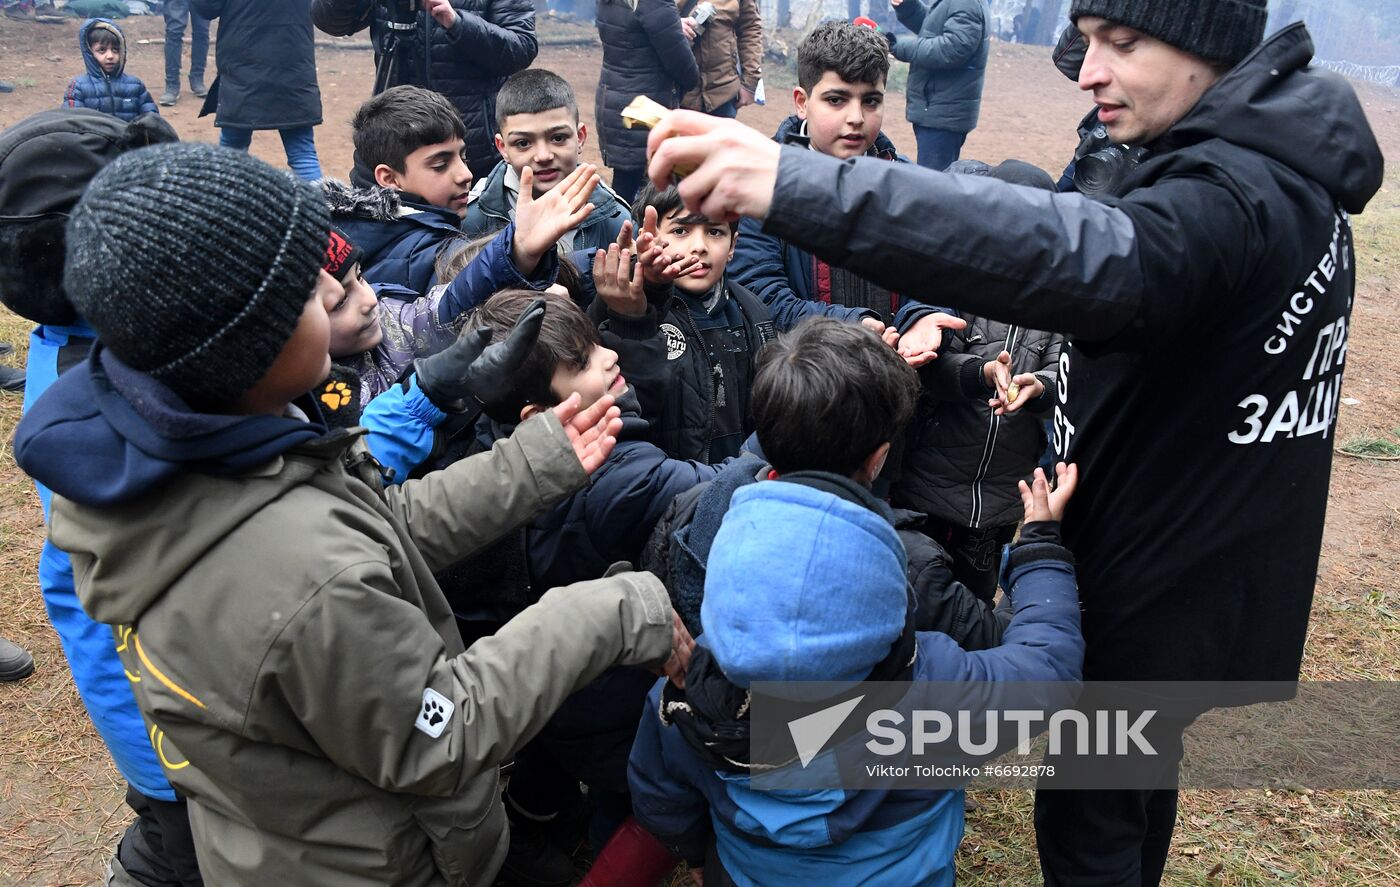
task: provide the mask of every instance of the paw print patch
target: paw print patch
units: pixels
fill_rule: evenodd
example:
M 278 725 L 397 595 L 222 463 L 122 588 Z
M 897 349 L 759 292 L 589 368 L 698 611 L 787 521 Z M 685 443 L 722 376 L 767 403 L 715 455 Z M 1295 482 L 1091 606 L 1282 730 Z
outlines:
M 328 409 L 335 411 L 347 406 L 352 401 L 353 397 L 351 390 L 343 381 L 330 381 L 324 387 L 319 399 Z
M 444 731 L 455 710 L 455 703 L 431 688 L 424 688 L 421 707 L 414 726 L 422 732 L 433 738 L 438 738 Z

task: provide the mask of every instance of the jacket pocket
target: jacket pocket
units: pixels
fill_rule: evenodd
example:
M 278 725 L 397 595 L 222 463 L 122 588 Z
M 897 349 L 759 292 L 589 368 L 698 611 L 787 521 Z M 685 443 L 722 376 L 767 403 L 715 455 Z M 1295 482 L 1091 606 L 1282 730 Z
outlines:
M 449 884 L 460 885 L 474 884 L 482 872 L 496 870 L 504 856 L 508 834 L 504 809 L 500 800 L 498 771 L 493 770 L 472 780 L 461 793 L 445 798 L 416 797 L 413 804 L 413 817 L 427 836 L 434 864 Z

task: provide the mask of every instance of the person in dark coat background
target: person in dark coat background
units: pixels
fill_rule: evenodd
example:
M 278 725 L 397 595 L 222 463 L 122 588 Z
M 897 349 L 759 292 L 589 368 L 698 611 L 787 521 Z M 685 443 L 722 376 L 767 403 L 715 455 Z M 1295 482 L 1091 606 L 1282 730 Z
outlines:
M 475 179 L 486 177 L 500 158 L 494 143 L 496 94 L 509 76 L 530 66 L 538 52 L 532 0 L 421 0 L 411 31 L 394 31 L 390 26 L 390 5 L 376 0 L 311 0 L 311 15 L 316 28 L 334 36 L 347 36 L 369 27 L 376 54 L 376 94 L 395 85 L 417 85 L 446 95 L 462 117 L 467 130 L 467 163 Z
M 677 108 L 681 97 L 700 83 L 699 69 L 689 42 L 681 28 L 678 8 L 669 0 L 603 0 L 598 5 L 596 22 L 603 48 L 603 63 L 596 96 L 597 134 L 604 164 L 613 170 L 612 188 L 625 200 L 631 202 L 642 185 L 646 163 L 647 130 L 624 128 L 620 112 L 639 95 L 645 95 L 669 108 Z
M 910 63 L 906 102 L 906 117 L 913 126 L 918 146 L 918 165 L 941 171 L 958 159 L 967 135 L 978 122 L 989 49 L 987 9 L 984 0 L 891 0 L 899 21 L 918 36 L 897 35 L 892 31 L 887 33 L 895 59 Z
M 200 116 L 216 107 L 221 146 L 247 151 L 255 130 L 279 130 L 290 168 L 297 176 L 310 181 L 321 179 L 322 173 L 315 147 L 313 128 L 322 122 L 322 109 L 316 69 L 314 39 L 308 0 L 190 0 L 194 12 L 209 19 L 220 18 L 216 51 L 218 77 Z

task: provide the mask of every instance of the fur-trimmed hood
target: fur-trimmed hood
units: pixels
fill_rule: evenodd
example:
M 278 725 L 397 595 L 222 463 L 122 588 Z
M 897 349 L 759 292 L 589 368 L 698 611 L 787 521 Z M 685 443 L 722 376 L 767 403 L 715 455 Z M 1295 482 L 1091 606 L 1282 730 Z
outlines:
M 411 195 L 378 187 L 360 187 L 324 178 L 320 183 L 334 222 L 352 243 L 363 250 L 362 269 L 368 282 L 401 286 L 420 294 L 427 293 L 435 281 L 435 259 L 443 244 L 462 238 L 460 219 L 452 210 L 414 201 Z
M 320 183 L 332 216 L 345 216 L 382 221 L 392 221 L 398 218 L 404 206 L 397 191 L 378 187 L 362 188 L 335 179 L 325 178 Z

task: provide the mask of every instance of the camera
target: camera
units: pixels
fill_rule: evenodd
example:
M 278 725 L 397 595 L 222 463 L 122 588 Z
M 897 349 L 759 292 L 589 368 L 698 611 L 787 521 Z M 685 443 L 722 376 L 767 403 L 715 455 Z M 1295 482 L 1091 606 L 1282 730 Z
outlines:
M 1077 191 L 1091 197 L 1114 193 L 1128 175 L 1136 169 L 1149 155 L 1147 149 L 1140 147 L 1135 148 L 1113 143 L 1104 125 L 1095 123 L 1082 130 L 1082 140 L 1075 153 L 1075 163 L 1073 181 Z
M 691 15 L 695 22 L 695 29 L 696 33 L 694 39 L 698 41 L 702 37 L 707 25 L 708 21 L 712 19 L 717 12 L 713 4 L 707 1 L 698 4 Z
M 417 25 L 417 14 L 421 7 L 421 0 L 384 0 L 384 4 L 387 9 L 386 23 L 391 28 L 399 30 L 407 30 Z

